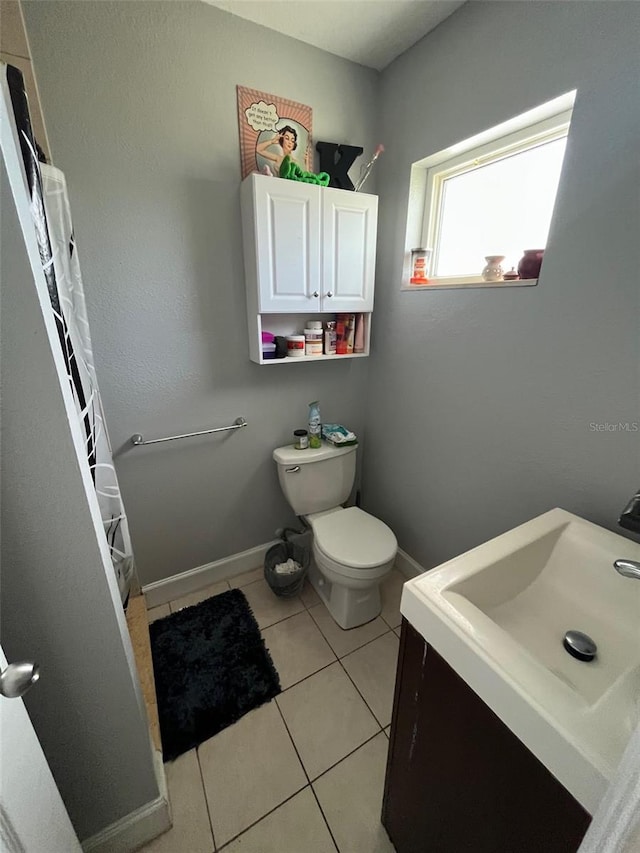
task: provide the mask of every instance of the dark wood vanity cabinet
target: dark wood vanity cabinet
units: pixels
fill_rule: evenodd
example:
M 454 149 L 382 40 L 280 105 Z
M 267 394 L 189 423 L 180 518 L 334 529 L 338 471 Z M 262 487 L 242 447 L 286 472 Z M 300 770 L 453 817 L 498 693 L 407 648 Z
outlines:
M 407 621 L 403 619 L 382 816 L 382 821 L 398 853 L 576 853 L 591 819 L 589 815 L 568 792 Z

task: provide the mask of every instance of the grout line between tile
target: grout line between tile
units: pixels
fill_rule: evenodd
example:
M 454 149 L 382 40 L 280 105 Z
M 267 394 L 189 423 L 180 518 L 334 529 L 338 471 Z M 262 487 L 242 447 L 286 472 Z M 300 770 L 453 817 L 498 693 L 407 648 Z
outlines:
M 383 726 L 373 710 L 369 705 L 366 699 L 349 673 L 343 663 L 343 658 L 338 660 L 343 670 L 354 687 L 364 702 L 366 706 L 380 727 L 381 731 L 384 731 L 385 726 Z M 369 642 L 374 642 L 390 633 L 394 634 L 392 630 L 390 630 Z M 343 656 L 347 657 L 348 655 Z
M 228 841 L 220 848 L 216 848 L 216 850 L 222 850 L 257 824 L 293 798 L 307 788 L 311 788 L 314 797 L 315 799 L 315 793 L 312 788 L 310 779 L 285 720 L 281 710 L 277 702 L 275 702 L 277 709 L 290 740 L 304 773 L 307 783 L 273 808 L 267 812 Z M 332 833 L 321 808 L 321 812 L 336 849 L 338 849 Z
M 389 629 L 393 631 L 400 627 L 400 625 L 392 626 L 385 618 L 385 617 L 381 615 L 382 619 L 389 628 Z
M 308 782 L 284 800 L 245 828 L 235 836 L 227 841 L 220 847 L 215 847 L 216 853 L 219 853 L 244 834 L 307 788 L 311 788 L 314 797 L 318 803 L 320 810 L 334 844 L 339 853 L 341 852 L 338 847 L 329 824 L 319 803 L 312 784 L 349 757 L 376 737 L 382 732 L 378 731 L 364 741 L 359 746 L 352 750 L 316 777 L 311 781 L 305 768 L 302 762 L 290 732 L 283 717 L 279 706 L 278 710 L 283 720 L 284 725 L 293 745 Z M 212 827 L 212 835 L 215 843 L 215 838 Z
M 336 850 L 340 853 L 339 849 L 331 828 L 328 822 L 323 810 L 313 789 L 309 775 L 299 753 L 293 737 L 287 724 L 281 709 L 276 700 L 276 706 L 281 717 L 284 726 L 290 739 L 306 778 L 308 782 L 315 800 L 317 803 L 330 835 Z
M 231 582 L 239 577 L 243 574 L 248 574 L 264 567 L 261 566 L 257 566 L 252 569 L 248 570 L 237 575 L 233 575 L 224 579 L 229 584 L 230 588 L 243 589 L 253 583 L 260 580 L 264 579 L 263 577 L 255 578 L 239 586 L 231 587 Z
M 337 658 L 329 663 L 323 666 L 306 676 L 302 678 L 298 681 L 284 689 L 282 689 L 280 695 L 303 683 L 305 681 L 309 679 L 323 671 L 334 664 L 339 662 Z
M 281 690 L 281 694 L 286 692 L 299 685 L 310 678 L 311 678 L 336 663 L 341 663 L 342 666 L 342 660 L 355 652 L 360 650 L 369 644 L 374 642 L 379 639 L 385 636 L 389 633 L 395 633 L 391 630 L 388 630 L 383 633 L 369 641 L 363 645 L 345 655 L 341 658 L 339 658 L 334 650 L 330 645 L 328 640 L 323 636 L 328 645 L 336 659 L 323 666 L 306 676 L 305 676 L 298 681 L 286 688 Z M 342 667 L 343 669 L 365 703 L 370 710 L 369 706 L 357 687 L 349 675 L 343 665 Z M 268 629 L 261 629 L 261 635 L 264 630 Z M 378 723 L 379 722 L 375 716 L 374 713 L 374 717 Z M 298 613 L 293 615 L 299 615 Z M 285 619 L 280 621 L 286 621 Z M 317 626 L 319 631 L 319 626 L 315 625 Z M 294 618 L 292 617 L 286 617 L 289 618 Z
M 311 620 L 313 625 L 316 627 L 334 655 L 336 654 L 333 649 L 315 621 L 308 610 L 303 610 L 296 612 L 298 613 L 291 614 L 270 625 L 260 628 L 261 633 L 277 625 L 299 616 L 303 614 L 307 614 Z
M 259 626 L 260 633 L 261 632 L 277 625 L 295 616 L 298 616 L 306 611 L 303 609 L 294 614 L 290 614 L 279 619 L 274 622 L 264 626 Z M 254 618 L 256 618 L 256 622 L 258 621 L 254 614 Z M 252 612 L 253 614 L 253 607 Z
M 221 848 L 216 848 L 216 853 L 223 850 L 263 820 L 303 791 L 310 787 L 310 783 L 300 788 L 280 803 L 245 828 L 235 836 L 224 843 Z
M 331 642 L 324 632 L 322 631 L 322 627 L 317 623 L 310 612 L 311 608 L 309 610 L 310 615 L 318 629 L 336 656 L 338 660 L 351 654 L 361 648 L 362 648 L 382 636 L 390 630 L 394 630 L 388 627 L 388 623 L 380 616 L 383 622 L 387 627 L 387 629 L 377 636 L 352 649 L 340 657 L 331 644 Z M 321 604 L 326 607 L 322 601 Z M 318 606 L 317 603 L 314 607 Z
M 281 718 L 286 731 L 289 737 L 297 757 L 299 761 L 304 773 L 308 783 L 311 784 L 311 781 L 304 764 L 298 751 L 297 747 L 281 710 L 277 701 L 277 696 L 275 702 L 278 712 Z
M 212 821 L 206 789 L 204 782 L 204 778 L 199 756 L 199 747 L 195 747 L 197 761 L 201 782 L 204 797 L 206 806 L 212 839 L 214 853 L 218 849 L 216 845 L 215 834 Z
M 313 796 L 315 800 L 326 825 L 333 843 L 337 852 L 337 853 L 341 853 L 336 840 L 333 834 L 333 832 L 319 800 L 315 790 L 312 784 L 310 784 L 310 788 Z
M 326 639 L 318 627 L 313 619 L 312 620 L 313 624 L 319 632 L 324 640 L 327 644 L 331 652 L 334 656 L 334 660 L 333 660 L 311 673 L 310 673 L 287 687 L 288 688 L 281 689 L 281 694 L 287 691 L 322 671 L 337 662 L 338 662 L 338 658 L 335 652 Z M 264 637 L 264 632 L 274 626 L 268 626 L 268 628 L 260 629 L 261 636 L 268 651 L 267 638 Z M 300 615 L 303 611 L 299 612 L 301 613 L 294 614 L 281 621 L 282 622 L 286 621 Z M 282 623 L 274 623 L 278 625 Z
M 300 603 L 303 608 L 295 613 L 286 615 L 272 623 L 262 626 L 258 625 L 260 632 L 261 632 L 294 616 L 300 615 L 300 613 L 307 612 L 307 610 L 303 602 L 299 596 L 295 596 L 292 598 L 286 600 L 291 601 L 296 601 Z M 259 621 L 255 615 L 254 608 L 249 604 L 252 613 L 257 622 Z M 242 591 L 252 584 L 248 584 L 247 587 L 237 588 Z M 251 583 L 257 583 L 261 581 L 255 581 Z M 248 598 L 246 603 L 249 603 Z
M 336 656 L 335 660 L 313 672 L 281 691 L 280 695 L 285 693 L 328 668 L 336 663 L 340 664 L 343 670 L 354 687 L 379 726 L 382 731 L 385 727 L 381 723 L 367 702 L 365 698 L 342 663 L 343 658 L 344 658 L 363 648 L 367 645 L 374 642 L 390 633 L 395 635 L 392 629 L 389 629 L 382 634 L 354 650 L 341 658 L 337 657 L 336 653 L 329 643 L 326 637 L 325 638 L 331 649 L 332 653 Z M 320 630 L 319 626 L 315 626 Z
M 384 733 L 382 729 L 380 729 L 340 759 L 313 779 L 311 782 L 311 787 L 317 781 L 340 764 L 382 733 Z

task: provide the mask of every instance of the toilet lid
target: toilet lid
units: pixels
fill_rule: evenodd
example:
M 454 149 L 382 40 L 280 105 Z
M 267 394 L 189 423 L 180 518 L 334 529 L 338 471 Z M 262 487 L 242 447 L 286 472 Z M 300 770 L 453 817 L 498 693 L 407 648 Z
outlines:
M 333 561 L 355 568 L 371 568 L 393 560 L 397 551 L 397 540 L 390 528 L 380 520 L 355 507 L 351 507 L 336 512 L 328 513 L 312 520 L 312 525 L 316 546 Z

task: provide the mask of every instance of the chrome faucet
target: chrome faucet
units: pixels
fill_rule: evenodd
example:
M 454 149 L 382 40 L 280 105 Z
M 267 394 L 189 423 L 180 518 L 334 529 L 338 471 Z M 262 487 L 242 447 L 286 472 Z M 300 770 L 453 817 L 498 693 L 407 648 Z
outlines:
M 622 512 L 618 522 L 620 526 L 634 533 L 640 533 L 640 488 L 629 502 Z
M 640 488 L 624 509 L 618 521 L 620 526 L 635 533 L 640 533 Z M 613 564 L 615 569 L 623 576 L 640 580 L 640 562 L 628 559 L 618 559 Z
M 615 569 L 623 576 L 640 580 L 640 562 L 634 560 L 624 559 L 618 559 L 613 564 Z

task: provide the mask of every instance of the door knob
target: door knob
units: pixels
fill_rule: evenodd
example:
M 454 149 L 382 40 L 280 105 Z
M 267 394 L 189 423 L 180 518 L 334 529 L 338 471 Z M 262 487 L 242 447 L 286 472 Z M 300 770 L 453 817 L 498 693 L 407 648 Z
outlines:
M 312 295 L 312 297 L 317 298 L 319 297 L 319 293 L 318 291 L 314 291 Z
M 21 697 L 38 681 L 40 676 L 39 665 L 34 662 L 21 662 L 8 665 L 0 674 L 0 694 L 6 698 L 17 698 Z
M 330 298 L 334 295 L 333 294 L 331 291 L 328 291 L 326 294 L 327 297 Z

